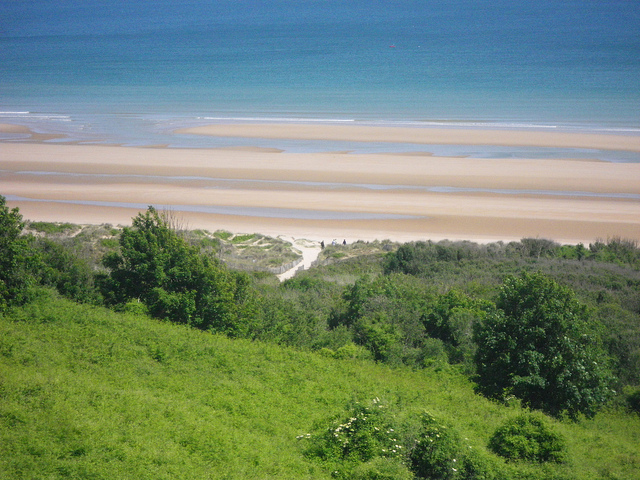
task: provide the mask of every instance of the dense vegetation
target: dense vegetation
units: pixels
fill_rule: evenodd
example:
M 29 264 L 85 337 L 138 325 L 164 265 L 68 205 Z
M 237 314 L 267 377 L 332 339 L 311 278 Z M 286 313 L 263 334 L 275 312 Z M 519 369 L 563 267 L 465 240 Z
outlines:
M 326 247 L 316 267 L 282 283 L 265 271 L 235 271 L 221 262 L 221 245 L 210 236 L 180 231 L 168 216 L 152 209 L 134 218 L 132 227 L 116 229 L 106 226 L 90 242 L 76 226 L 35 224 L 38 235 L 25 234 L 19 211 L 8 209 L 0 196 L 2 315 L 0 409 L 0 477 L 20 478 L 400 478 L 636 478 L 640 472 L 639 396 L 640 369 L 640 252 L 633 242 L 615 239 L 586 246 L 563 246 L 537 239 L 482 245 L 465 242 L 422 242 L 400 245 L 389 242 Z M 527 406 L 545 413 L 527 413 Z

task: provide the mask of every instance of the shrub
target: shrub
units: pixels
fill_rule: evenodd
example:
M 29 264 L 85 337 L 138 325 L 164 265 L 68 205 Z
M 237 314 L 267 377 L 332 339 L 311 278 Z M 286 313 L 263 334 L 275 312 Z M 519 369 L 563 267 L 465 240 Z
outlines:
M 77 230 L 79 227 L 76 225 L 69 223 L 47 222 L 40 221 L 38 222 L 29 222 L 28 227 L 32 230 L 50 235 L 66 233 L 70 231 Z
M 301 435 L 297 439 L 310 438 L 313 444 L 307 453 L 329 461 L 345 461 L 357 463 L 366 462 L 378 457 L 395 458 L 401 458 L 404 449 L 397 439 L 395 432 L 385 413 L 385 405 L 377 398 L 374 398 L 370 407 L 357 403 L 351 408 L 347 417 L 331 423 L 330 427 L 323 429 L 318 435 Z
M 419 478 L 434 480 L 474 479 L 486 479 L 493 478 L 492 470 L 484 459 L 474 453 L 470 447 L 464 445 L 456 431 L 442 424 L 429 414 L 425 413 L 422 420 L 423 426 L 415 445 L 409 456 L 411 470 Z
M 640 414 L 640 387 L 634 387 L 636 388 L 631 388 L 629 392 L 626 396 L 627 402 L 630 408 L 637 413 Z
M 525 460 L 535 462 L 562 462 L 566 454 L 566 446 L 562 437 L 551 429 L 541 414 L 522 414 L 506 422 L 496 430 L 489 442 L 489 448 L 495 453 L 510 460 Z

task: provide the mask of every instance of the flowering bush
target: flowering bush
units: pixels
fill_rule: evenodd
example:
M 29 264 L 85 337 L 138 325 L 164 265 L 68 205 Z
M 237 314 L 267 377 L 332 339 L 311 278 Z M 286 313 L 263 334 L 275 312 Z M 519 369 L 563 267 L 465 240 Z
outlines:
M 456 478 L 460 465 L 461 451 L 459 438 L 456 433 L 440 423 L 431 415 L 426 413 L 423 418 L 423 429 L 410 456 L 412 469 L 418 477 L 433 479 L 451 479 Z
M 385 407 L 379 399 L 375 398 L 369 406 L 356 403 L 351 409 L 347 417 L 333 423 L 317 435 L 306 434 L 296 437 L 300 439 L 307 438 L 312 440 L 311 453 L 325 460 L 346 460 L 360 462 L 366 462 L 376 457 L 399 458 L 403 453 L 403 448 L 386 416 Z

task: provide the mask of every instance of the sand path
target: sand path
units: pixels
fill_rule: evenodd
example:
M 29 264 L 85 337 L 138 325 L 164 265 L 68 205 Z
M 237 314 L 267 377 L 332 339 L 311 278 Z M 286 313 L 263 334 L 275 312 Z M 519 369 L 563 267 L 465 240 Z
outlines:
M 299 271 L 306 270 L 310 268 L 317 259 L 321 250 L 320 244 L 319 242 L 305 239 L 296 239 L 292 237 L 287 237 L 279 236 L 280 239 L 290 242 L 293 246 L 293 248 L 302 254 L 303 258 L 301 263 L 277 276 L 281 282 L 294 277 Z

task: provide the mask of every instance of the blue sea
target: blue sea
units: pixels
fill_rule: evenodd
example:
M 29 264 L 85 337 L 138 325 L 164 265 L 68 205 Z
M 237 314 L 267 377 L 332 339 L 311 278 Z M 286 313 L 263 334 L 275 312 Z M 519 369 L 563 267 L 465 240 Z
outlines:
M 171 134 L 175 128 L 219 122 L 314 122 L 426 127 L 517 128 L 571 131 L 608 132 L 640 136 L 640 0 L 273 0 L 267 1 L 247 0 L 13 0 L 0 2 L 0 122 L 24 125 L 42 134 L 65 134 L 63 141 L 192 147 L 256 144 L 257 140 L 217 139 Z M 259 140 L 259 146 L 302 151 L 345 149 L 354 151 L 411 150 L 412 146 Z M 551 156 L 559 152 L 542 149 L 497 149 L 435 145 L 430 151 L 481 156 Z M 613 161 L 640 161 L 637 153 L 572 151 L 563 154 L 582 158 L 586 154 Z M 21 141 L 21 135 L 1 134 L 0 141 Z

